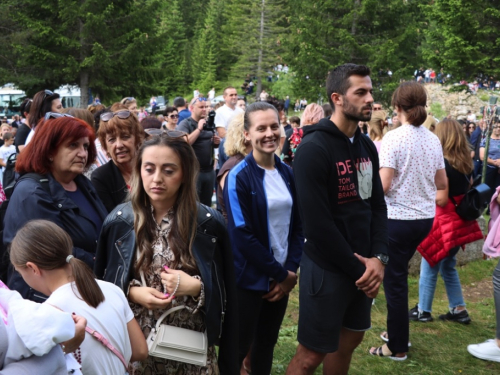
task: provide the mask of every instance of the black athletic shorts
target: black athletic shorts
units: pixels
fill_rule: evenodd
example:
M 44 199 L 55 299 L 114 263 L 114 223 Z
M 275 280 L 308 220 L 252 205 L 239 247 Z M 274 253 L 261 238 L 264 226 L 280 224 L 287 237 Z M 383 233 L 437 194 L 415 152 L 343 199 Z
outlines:
M 358 290 L 353 279 L 342 272 L 331 272 L 323 269 L 313 262 L 304 252 L 300 266 L 300 280 L 298 339 L 299 343 L 309 349 L 319 353 L 332 353 L 338 349 L 340 332 L 342 327 L 354 331 L 365 331 L 371 328 L 371 311 L 372 299 L 367 297 L 364 292 Z

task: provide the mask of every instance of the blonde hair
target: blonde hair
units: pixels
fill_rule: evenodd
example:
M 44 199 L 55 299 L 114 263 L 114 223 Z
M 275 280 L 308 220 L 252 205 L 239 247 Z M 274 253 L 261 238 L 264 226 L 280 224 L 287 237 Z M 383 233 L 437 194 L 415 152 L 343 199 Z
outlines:
M 372 114 L 370 121 L 368 123 L 370 128 L 369 132 L 369 136 L 372 141 L 377 140 L 383 138 L 384 134 L 383 130 L 386 117 L 386 115 L 385 111 L 374 111 Z
M 449 164 L 455 169 L 461 173 L 466 174 L 470 174 L 473 170 L 473 163 L 470 154 L 471 150 L 468 141 L 461 125 L 455 120 L 446 118 L 437 124 L 435 131 L 436 136 L 438 137 L 442 145 L 444 158 L 448 160 Z
M 302 115 L 301 120 L 301 126 L 312 125 L 318 123 L 321 119 L 325 117 L 324 109 L 319 105 L 315 103 L 310 103 L 312 104 L 307 105 Z
M 92 114 L 89 110 L 80 108 L 68 107 L 70 108 L 65 108 L 61 110 L 61 113 L 65 113 L 82 120 L 89 124 L 92 128 L 95 128 L 95 123 L 94 118 Z
M 235 115 L 228 126 L 228 130 L 226 136 L 224 146 L 224 150 L 226 154 L 230 157 L 238 154 L 247 155 L 247 142 L 244 136 L 244 113 L 240 113 Z

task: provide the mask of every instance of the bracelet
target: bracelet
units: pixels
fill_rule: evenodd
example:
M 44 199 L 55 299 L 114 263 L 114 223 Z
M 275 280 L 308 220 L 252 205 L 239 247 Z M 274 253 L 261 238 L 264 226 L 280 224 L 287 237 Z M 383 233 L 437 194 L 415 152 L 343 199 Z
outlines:
M 178 274 L 178 278 L 176 286 L 174 290 L 171 294 L 171 296 L 175 296 L 176 293 L 179 287 L 180 283 L 180 274 Z

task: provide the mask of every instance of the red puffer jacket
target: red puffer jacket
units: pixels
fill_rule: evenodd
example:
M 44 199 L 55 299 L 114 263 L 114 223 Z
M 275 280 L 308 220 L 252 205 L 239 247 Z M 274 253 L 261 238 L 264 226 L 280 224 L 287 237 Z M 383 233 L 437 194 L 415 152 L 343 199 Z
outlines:
M 465 221 L 457 215 L 455 206 L 450 199 L 445 207 L 436 206 L 436 213 L 431 231 L 428 235 L 417 248 L 417 249 L 433 268 L 438 262 L 446 257 L 451 249 L 460 246 L 482 239 L 484 236 L 477 222 L 478 221 Z M 458 206 L 465 195 L 461 195 L 454 198 Z

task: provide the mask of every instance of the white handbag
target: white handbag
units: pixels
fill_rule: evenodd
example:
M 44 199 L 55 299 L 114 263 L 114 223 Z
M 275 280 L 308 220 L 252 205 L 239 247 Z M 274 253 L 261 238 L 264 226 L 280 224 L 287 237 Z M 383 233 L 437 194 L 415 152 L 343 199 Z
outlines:
M 150 356 L 163 358 L 180 362 L 201 366 L 206 366 L 208 344 L 206 332 L 199 332 L 183 328 L 171 326 L 162 323 L 165 318 L 170 314 L 186 307 L 182 305 L 171 308 L 162 314 L 148 336 L 147 341 L 148 351 Z M 141 269 L 140 273 L 142 285 L 147 286 L 145 279 L 144 273 Z M 139 259 L 139 249 L 137 249 L 137 259 Z M 148 310 L 151 316 L 153 314 L 152 310 Z
M 170 314 L 174 312 L 186 308 L 182 305 L 170 309 L 163 313 L 157 322 L 155 327 L 151 331 L 147 339 L 149 355 L 185 363 L 201 366 L 206 366 L 207 360 L 207 353 L 208 345 L 206 332 L 199 332 L 187 329 L 162 324 L 163 320 Z

